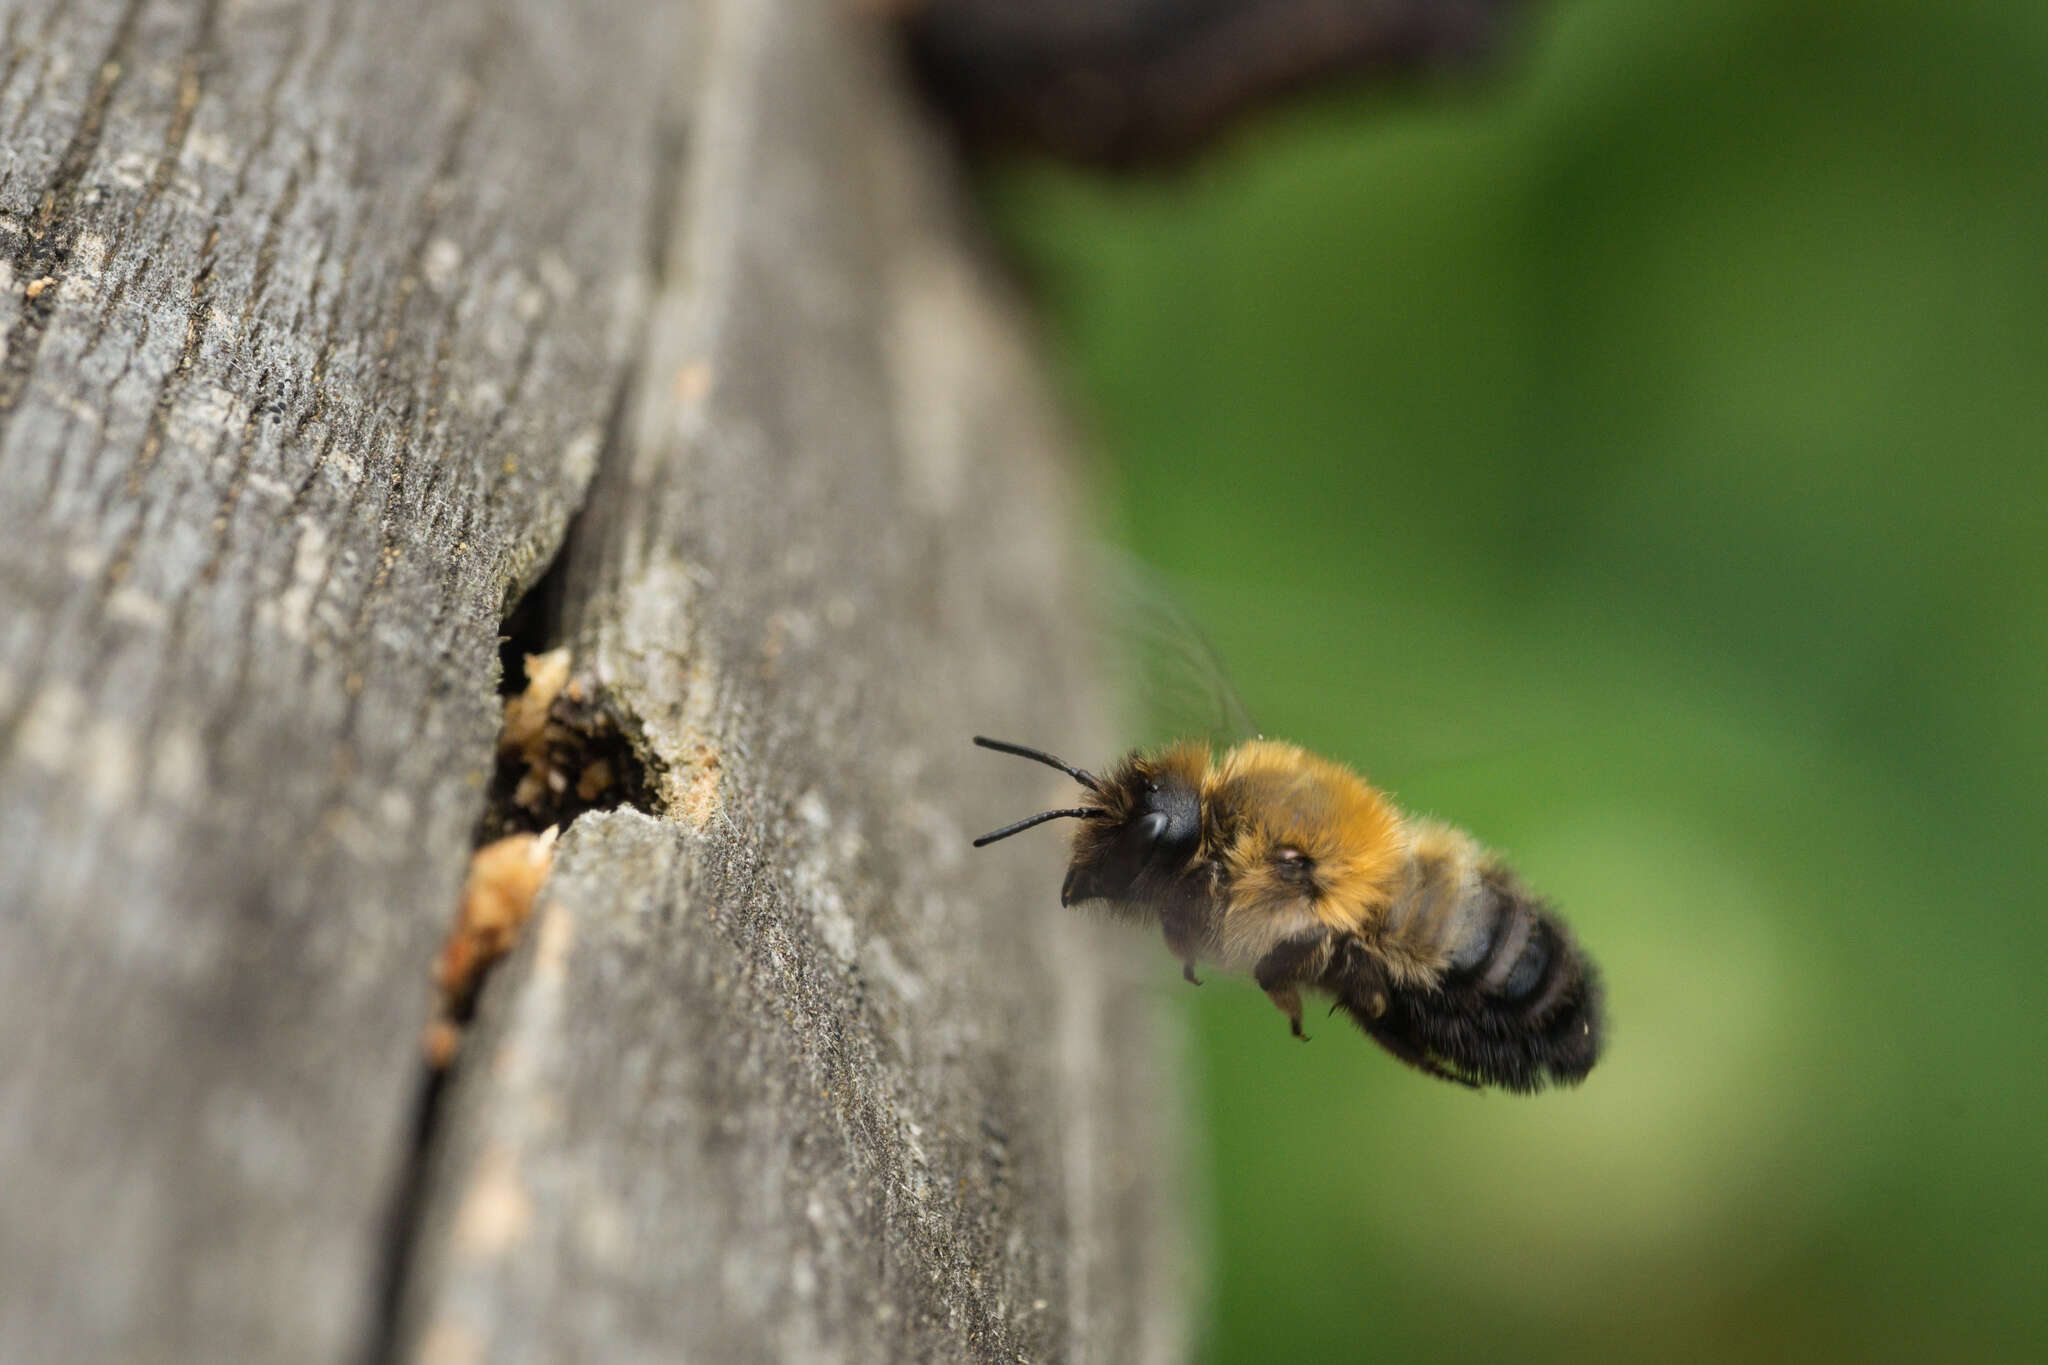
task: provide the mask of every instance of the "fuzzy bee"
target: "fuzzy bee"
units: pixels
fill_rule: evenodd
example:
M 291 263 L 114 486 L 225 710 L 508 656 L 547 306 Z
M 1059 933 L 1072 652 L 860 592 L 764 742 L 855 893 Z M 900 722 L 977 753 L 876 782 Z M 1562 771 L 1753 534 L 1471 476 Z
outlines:
M 975 840 L 977 848 L 1059 817 L 1080 821 L 1061 894 L 1062 905 L 1098 905 L 1118 917 L 1157 922 L 1190 983 L 1200 963 L 1250 973 L 1302 1038 L 1302 992 L 1321 991 L 1392 1055 L 1429 1074 L 1474 1088 L 1493 1085 L 1524 1093 L 1581 1081 L 1600 1055 L 1603 1027 L 1599 975 L 1559 918 L 1499 860 L 1459 829 L 1406 815 L 1350 769 L 1287 743 L 1257 738 L 1214 758 L 1206 745 L 1189 743 L 1130 753 L 1104 778 L 1029 747 L 976 736 L 976 744 L 1059 768 L 1086 789 L 1081 805 L 1030 816 Z

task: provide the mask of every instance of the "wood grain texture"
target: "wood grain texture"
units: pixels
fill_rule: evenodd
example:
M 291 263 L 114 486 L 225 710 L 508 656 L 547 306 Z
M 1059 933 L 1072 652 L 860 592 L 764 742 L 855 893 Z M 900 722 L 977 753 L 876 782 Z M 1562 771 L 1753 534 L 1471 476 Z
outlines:
M 44 0 L 0 15 L 0 1037 L 0 1360 L 1175 1359 L 1185 1348 L 1155 1029 L 1118 968 L 1125 948 L 1060 915 L 1054 851 L 1017 843 L 970 860 L 965 840 L 1045 791 L 965 742 L 980 727 L 1100 751 L 1068 581 L 1077 501 L 1018 320 L 980 263 L 921 132 L 898 109 L 876 36 L 834 5 L 779 3 Z M 658 768 L 659 810 L 588 815 L 570 829 L 531 937 L 485 992 L 479 1024 L 415 1168 L 410 1133 L 429 965 L 459 885 L 492 760 L 499 620 L 549 561 L 585 501 L 566 566 L 560 628 Z
M 1173 1179 L 1171 1086 L 1158 1078 L 1160 1033 L 1128 965 L 1151 946 L 1060 911 L 1056 839 L 973 853 L 972 835 L 1046 796 L 1047 775 L 968 747 L 980 727 L 1103 748 L 1086 706 L 1086 634 L 1061 608 L 1079 594 L 1071 534 L 1078 496 L 1056 456 L 1063 443 L 1010 309 L 935 187 L 930 151 L 894 108 L 871 98 L 882 74 L 815 17 L 764 7 L 724 12 L 710 39 L 702 137 L 643 376 L 568 553 L 563 638 L 637 731 L 657 770 L 661 820 L 622 810 L 571 827 L 522 955 L 487 988 L 474 1049 L 451 1097 L 405 1318 L 427 1360 L 659 1359 L 679 1339 L 707 1360 L 1164 1362 L 1187 1352 Z
M 584 490 L 642 327 L 654 222 L 671 197 L 666 94 L 692 49 L 681 9 L 641 4 L 259 3 L 78 0 L 9 7 L 0 31 L 0 668 L 0 1037 L 0 1359 L 335 1360 L 360 1350 L 415 1091 L 426 966 L 462 873 L 495 728 L 496 627 L 507 600 L 547 562 Z

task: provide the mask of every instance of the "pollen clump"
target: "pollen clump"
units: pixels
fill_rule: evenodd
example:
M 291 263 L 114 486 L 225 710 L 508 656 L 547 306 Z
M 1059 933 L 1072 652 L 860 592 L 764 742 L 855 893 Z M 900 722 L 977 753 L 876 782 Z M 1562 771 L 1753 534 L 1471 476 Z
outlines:
M 569 685 L 572 657 L 570 649 L 561 648 L 525 658 L 526 686 L 523 692 L 506 700 L 499 746 L 501 754 L 515 755 L 525 763 L 525 773 L 513 795 L 513 803 L 525 809 L 537 809 L 550 794 L 567 788 L 567 776 L 551 761 L 549 723 L 552 708 Z
M 480 838 L 567 824 L 585 812 L 630 804 L 646 808 L 650 799 L 649 775 L 611 699 L 591 675 L 578 672 L 569 648 L 525 656 L 526 683 L 522 691 L 506 699 L 490 798 Z
M 436 961 L 434 976 L 439 1005 L 423 1040 L 430 1064 L 441 1068 L 451 1060 L 460 1038 L 460 1022 L 469 1014 L 483 970 L 515 947 L 540 887 L 551 867 L 557 831 L 553 827 L 540 834 L 514 834 L 480 847 L 472 857 L 455 921 Z

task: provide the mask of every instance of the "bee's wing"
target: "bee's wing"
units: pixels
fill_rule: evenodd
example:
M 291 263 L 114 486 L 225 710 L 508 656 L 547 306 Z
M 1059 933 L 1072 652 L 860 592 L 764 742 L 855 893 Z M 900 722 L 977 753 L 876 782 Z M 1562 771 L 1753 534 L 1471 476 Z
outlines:
M 1102 598 L 1096 614 L 1106 638 L 1104 652 L 1122 693 L 1122 729 L 1140 748 L 1186 739 L 1205 740 L 1215 747 L 1227 747 L 1256 736 L 1258 728 L 1236 689 L 1221 658 L 1186 606 L 1184 596 L 1163 572 L 1126 551 L 1106 548 L 1097 551 L 1098 564 L 1092 576 Z

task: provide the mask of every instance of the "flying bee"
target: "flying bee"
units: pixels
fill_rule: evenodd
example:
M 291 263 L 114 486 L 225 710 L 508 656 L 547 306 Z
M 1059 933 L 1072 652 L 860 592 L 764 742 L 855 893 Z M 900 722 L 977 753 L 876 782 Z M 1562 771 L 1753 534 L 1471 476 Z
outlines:
M 1216 761 L 1206 745 L 1188 742 L 1130 753 L 1104 778 L 1026 746 L 976 736 L 975 744 L 1056 767 L 1086 789 L 1080 805 L 1033 815 L 974 840 L 977 848 L 1054 819 L 1080 821 L 1060 898 L 1064 906 L 1099 905 L 1115 916 L 1159 924 L 1188 981 L 1198 984 L 1197 964 L 1250 973 L 1302 1038 L 1303 992 L 1321 991 L 1392 1055 L 1431 1075 L 1473 1088 L 1493 1085 L 1524 1093 L 1581 1081 L 1601 1054 L 1603 1027 L 1600 981 L 1594 966 L 1549 906 L 1526 890 L 1508 867 L 1460 829 L 1405 814 L 1350 769 L 1286 743 L 1261 738 L 1232 747 Z

